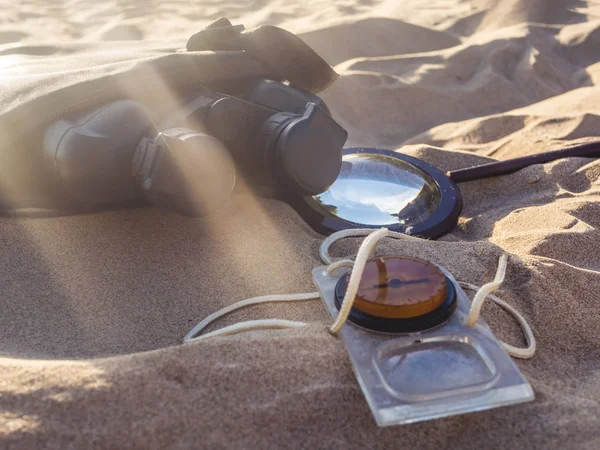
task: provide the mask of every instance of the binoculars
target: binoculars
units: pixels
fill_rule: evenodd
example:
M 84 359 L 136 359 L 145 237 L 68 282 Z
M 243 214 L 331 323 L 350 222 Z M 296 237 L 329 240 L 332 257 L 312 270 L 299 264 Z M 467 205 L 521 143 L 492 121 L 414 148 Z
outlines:
M 205 215 L 223 203 L 232 194 L 237 176 L 241 176 L 251 185 L 272 187 L 282 198 L 310 196 L 324 192 L 336 180 L 342 165 L 342 149 L 348 133 L 333 120 L 326 105 L 318 96 L 279 82 L 259 79 L 243 96 L 237 97 L 206 91 L 198 92 L 161 125 L 156 125 L 146 107 L 137 101 L 123 100 L 112 103 L 74 119 L 60 120 L 45 129 L 43 146 L 43 167 L 61 193 L 77 204 L 98 205 L 129 201 L 144 197 L 161 208 L 194 217 Z

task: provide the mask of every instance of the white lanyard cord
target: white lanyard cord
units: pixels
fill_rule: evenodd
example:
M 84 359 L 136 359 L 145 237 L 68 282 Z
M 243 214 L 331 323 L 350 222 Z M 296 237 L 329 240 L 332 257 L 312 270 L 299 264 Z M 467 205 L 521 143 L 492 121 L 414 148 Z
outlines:
M 371 257 L 379 242 L 386 237 L 401 239 L 418 239 L 401 233 L 393 232 L 385 228 L 379 230 L 361 229 L 343 230 L 333 234 L 323 241 L 320 248 L 321 259 L 328 265 L 328 272 L 331 273 L 342 267 L 351 267 L 350 277 L 344 298 L 338 314 L 329 331 L 333 334 L 337 334 L 347 320 L 354 302 L 367 260 Z M 280 295 L 269 295 L 251 298 L 240 301 L 219 310 L 208 316 L 192 329 L 184 338 L 184 343 L 195 342 L 219 336 L 235 334 L 251 330 L 264 329 L 278 329 L 303 327 L 308 324 L 301 322 L 275 319 L 243 321 L 202 335 L 197 336 L 204 328 L 217 319 L 236 310 L 252 305 L 273 302 L 292 302 L 316 299 L 320 297 L 318 291 L 309 293 Z M 464 322 L 467 327 L 475 325 L 479 317 L 482 306 L 486 299 L 490 299 L 504 309 L 516 319 L 523 331 L 528 345 L 526 348 L 518 348 L 502 342 L 503 346 L 511 356 L 523 359 L 531 358 L 536 350 L 536 341 L 530 326 L 521 314 L 511 306 L 491 294 L 500 287 L 504 280 L 507 264 L 507 255 L 501 255 L 496 275 L 493 281 L 481 287 L 459 281 L 460 286 L 466 289 L 476 291 L 468 316 Z M 329 253 L 330 247 L 339 240 L 349 237 L 360 237 L 366 236 L 359 249 L 355 260 L 341 260 L 334 263 Z

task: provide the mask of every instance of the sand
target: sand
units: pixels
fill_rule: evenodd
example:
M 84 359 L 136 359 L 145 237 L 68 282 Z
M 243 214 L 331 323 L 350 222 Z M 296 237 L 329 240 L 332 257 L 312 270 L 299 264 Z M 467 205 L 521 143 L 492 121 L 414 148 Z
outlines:
M 600 161 L 574 158 L 528 168 L 509 176 L 462 184 L 465 207 L 456 230 L 438 241 L 385 242 L 380 253 L 396 252 L 429 259 L 449 269 L 459 279 L 480 285 L 492 279 L 499 254 L 509 254 L 508 275 L 500 296 L 524 313 L 539 342 L 534 359 L 517 362 L 537 393 L 533 403 L 418 424 L 384 429 L 377 428 L 356 381 L 342 343 L 328 334 L 329 316 L 319 301 L 250 308 L 219 321 L 218 327 L 241 319 L 274 317 L 311 322 L 309 327 L 294 330 L 255 332 L 182 346 L 182 337 L 199 320 L 223 306 L 254 295 L 313 291 L 310 269 L 320 264 L 317 248 L 323 237 L 311 230 L 290 207 L 280 201 L 239 196 L 212 218 L 191 220 L 146 208 L 49 219 L 0 218 L 0 276 L 2 283 L 0 326 L 0 447 L 7 448 L 537 448 L 599 448 L 600 382 Z M 264 24 L 278 25 L 299 34 L 341 73 L 341 78 L 323 94 L 337 120 L 350 132 L 348 145 L 380 146 L 418 156 L 444 170 L 534 153 L 599 138 L 600 120 L 600 5 L 597 1 L 494 0 L 366 0 L 160 1 L 0 1 L 0 34 L 0 67 L 14 68 L 41 43 L 104 40 L 185 39 L 212 20 L 224 15 L 248 28 Z M 508 316 L 489 304 L 483 314 L 500 338 L 523 345 L 518 327 Z M 360 242 L 353 240 L 336 245 L 335 256 L 352 255 Z

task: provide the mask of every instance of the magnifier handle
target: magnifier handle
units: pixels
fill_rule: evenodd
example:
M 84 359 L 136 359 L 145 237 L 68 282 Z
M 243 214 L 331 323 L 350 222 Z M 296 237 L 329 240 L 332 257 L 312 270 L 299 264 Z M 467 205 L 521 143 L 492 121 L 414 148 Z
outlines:
M 600 157 L 600 142 L 591 142 L 563 149 L 496 162 L 468 168 L 450 171 L 445 174 L 454 182 L 458 183 L 510 174 L 534 164 L 540 164 L 568 157 L 583 157 L 596 158 Z

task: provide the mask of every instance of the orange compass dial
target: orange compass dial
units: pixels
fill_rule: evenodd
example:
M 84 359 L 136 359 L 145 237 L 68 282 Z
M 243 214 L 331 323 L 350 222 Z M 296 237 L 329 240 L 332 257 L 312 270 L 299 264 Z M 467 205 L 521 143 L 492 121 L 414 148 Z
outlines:
M 447 296 L 448 290 L 446 278 L 439 268 L 429 262 L 409 257 L 377 257 L 369 260 L 366 265 L 353 307 L 358 310 L 373 316 L 393 319 L 418 317 L 436 310 L 443 303 Z

